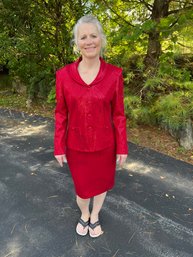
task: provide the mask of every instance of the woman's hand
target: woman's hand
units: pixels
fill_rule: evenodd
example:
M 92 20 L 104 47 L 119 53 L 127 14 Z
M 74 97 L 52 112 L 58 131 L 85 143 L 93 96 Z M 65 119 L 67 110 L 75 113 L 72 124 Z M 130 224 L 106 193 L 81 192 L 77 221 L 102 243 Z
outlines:
M 122 167 L 122 165 L 126 162 L 127 156 L 127 154 L 118 154 L 116 155 L 117 159 L 118 160 L 116 160 L 119 166 Z
M 66 155 L 64 154 L 62 155 L 55 155 L 55 157 L 60 165 L 62 168 L 63 166 L 64 161 L 66 164 L 67 162 Z

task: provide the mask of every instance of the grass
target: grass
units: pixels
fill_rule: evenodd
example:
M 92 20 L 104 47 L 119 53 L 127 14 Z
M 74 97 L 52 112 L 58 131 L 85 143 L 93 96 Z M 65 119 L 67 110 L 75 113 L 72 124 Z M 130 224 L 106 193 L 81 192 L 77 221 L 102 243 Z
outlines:
M 53 117 L 54 111 L 54 104 L 50 104 L 45 102 L 45 101 L 40 99 L 32 103 L 30 107 L 27 107 L 26 98 L 26 96 L 24 95 L 15 94 L 10 92 L 0 90 L 0 107 L 5 108 L 13 109 L 17 111 L 20 111 L 28 113 L 28 114 L 41 115 L 45 117 Z
M 8 108 L 21 109 L 25 109 L 26 105 L 26 98 L 23 96 L 11 93 L 8 94 L 8 92 L 1 91 L 0 94 L 0 106 L 3 107 Z

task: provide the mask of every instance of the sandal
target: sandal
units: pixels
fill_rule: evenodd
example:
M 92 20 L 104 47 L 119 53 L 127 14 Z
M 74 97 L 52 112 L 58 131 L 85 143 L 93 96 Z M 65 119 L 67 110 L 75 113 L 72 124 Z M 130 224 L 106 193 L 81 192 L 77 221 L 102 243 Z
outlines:
M 89 233 L 90 237 L 95 238 L 96 238 L 102 235 L 104 233 L 101 229 L 101 232 L 97 234 L 93 233 L 95 234 L 91 233 L 91 230 L 94 230 L 97 226 L 101 226 L 99 221 L 96 222 L 92 224 L 91 222 L 89 225 Z
M 76 233 L 79 235 L 83 236 L 87 235 L 89 226 L 89 220 L 85 222 L 85 221 L 80 218 L 77 225 L 76 229 Z M 78 231 L 78 224 L 81 224 L 85 231 L 86 232 L 83 233 Z M 85 230 L 86 226 L 88 228 Z

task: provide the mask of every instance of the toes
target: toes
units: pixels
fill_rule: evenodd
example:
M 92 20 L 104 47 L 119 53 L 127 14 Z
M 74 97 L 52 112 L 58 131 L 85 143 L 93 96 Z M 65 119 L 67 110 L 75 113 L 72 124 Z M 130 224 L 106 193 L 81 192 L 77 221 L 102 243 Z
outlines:
M 94 229 L 90 228 L 89 229 L 89 233 L 91 237 L 97 237 L 101 236 L 104 232 L 105 231 L 102 231 L 101 227 L 98 227 Z
M 87 227 L 83 227 L 80 223 L 78 223 L 76 229 L 77 234 L 78 234 L 82 236 L 86 235 L 88 232 L 88 225 Z

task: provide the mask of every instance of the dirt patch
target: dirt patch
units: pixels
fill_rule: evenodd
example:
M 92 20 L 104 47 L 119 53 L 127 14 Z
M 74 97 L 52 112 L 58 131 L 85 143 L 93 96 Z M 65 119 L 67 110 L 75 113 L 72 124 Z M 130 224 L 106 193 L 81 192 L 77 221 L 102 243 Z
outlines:
M 145 125 L 141 125 L 134 128 L 128 128 L 128 132 L 129 140 L 134 143 L 138 145 L 150 148 L 157 151 L 173 157 L 180 160 L 193 164 L 193 151 L 191 150 L 186 150 L 182 147 L 180 147 L 178 143 L 169 133 L 164 130 L 157 127 L 154 127 Z

